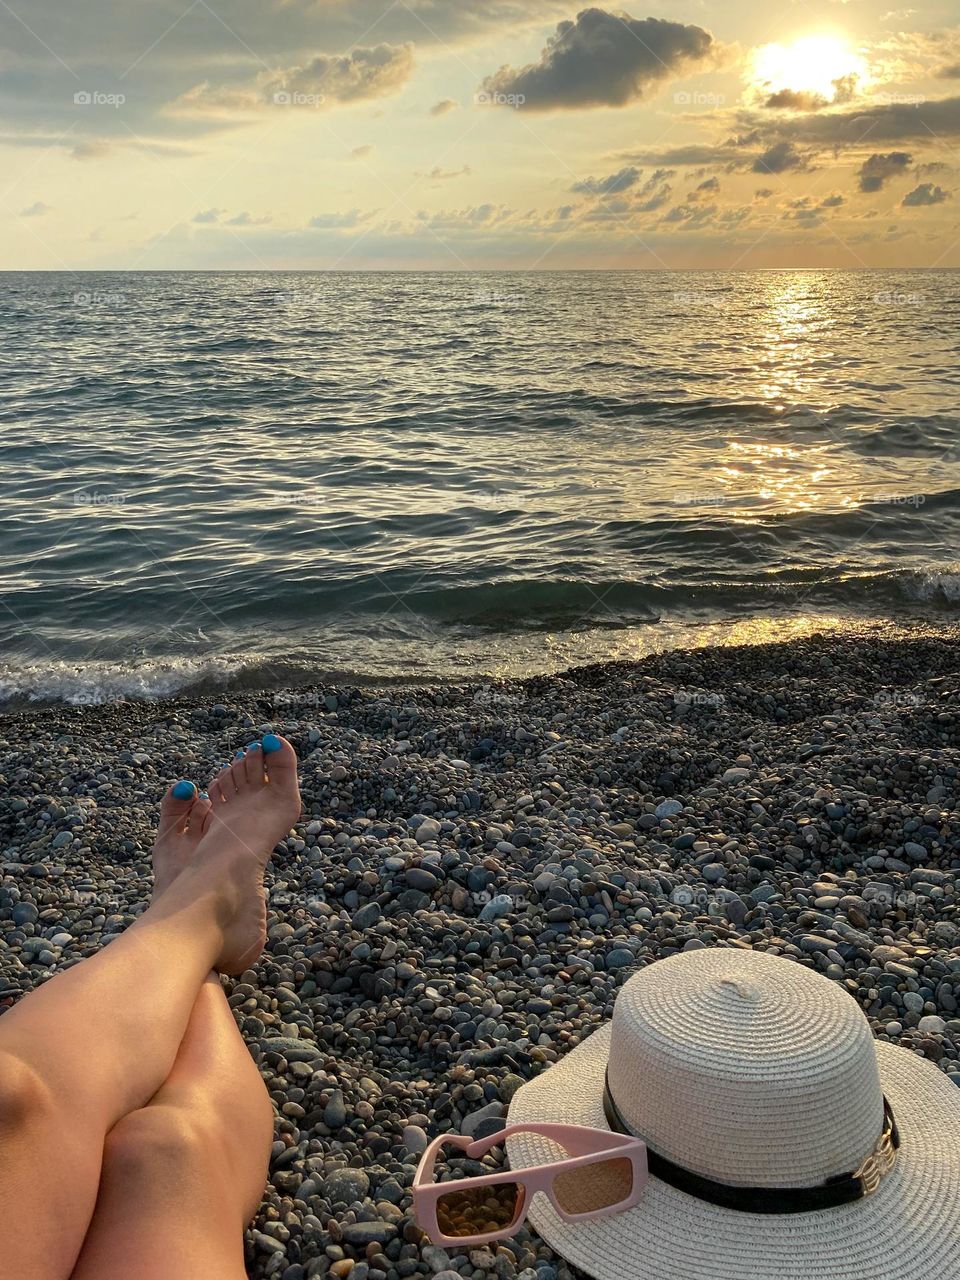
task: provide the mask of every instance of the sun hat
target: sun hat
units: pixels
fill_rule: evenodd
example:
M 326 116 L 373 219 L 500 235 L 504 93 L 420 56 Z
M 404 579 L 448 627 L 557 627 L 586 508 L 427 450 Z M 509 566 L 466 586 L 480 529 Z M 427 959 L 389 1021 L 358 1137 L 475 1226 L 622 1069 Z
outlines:
M 960 1090 L 936 1067 L 908 1050 L 874 1041 L 865 1015 L 843 987 L 792 960 L 730 948 L 710 948 L 658 960 L 631 977 L 619 993 L 611 1021 L 514 1094 L 507 1123 L 555 1123 L 624 1129 L 646 1141 L 651 1174 L 636 1208 L 574 1225 L 564 1223 L 541 1194 L 528 1210 L 531 1224 L 556 1252 L 597 1280 L 923 1280 L 960 1278 Z M 506 1140 L 511 1167 L 518 1169 L 563 1157 L 546 1139 L 525 1131 Z

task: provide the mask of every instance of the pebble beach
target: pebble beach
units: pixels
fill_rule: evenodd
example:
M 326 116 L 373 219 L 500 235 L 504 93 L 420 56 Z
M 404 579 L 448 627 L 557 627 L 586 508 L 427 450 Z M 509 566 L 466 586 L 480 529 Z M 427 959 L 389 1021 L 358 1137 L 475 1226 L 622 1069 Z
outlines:
M 204 781 L 253 736 L 271 729 L 289 736 L 301 757 L 302 816 L 268 869 L 269 941 L 257 968 L 224 983 L 244 1037 L 265 1076 L 277 1113 L 270 1183 L 245 1243 L 250 1277 L 392 1280 L 429 1275 L 441 1280 L 570 1280 L 578 1274 L 527 1230 L 496 1246 L 455 1253 L 428 1245 L 411 1217 L 409 1186 L 429 1138 L 448 1130 L 487 1134 L 502 1127 L 512 1094 L 608 1019 L 619 988 L 642 965 L 679 951 L 714 946 L 752 948 L 787 957 L 844 986 L 868 1016 L 875 1035 L 931 1060 L 960 1087 L 960 627 L 890 629 L 866 626 L 777 644 L 676 651 L 523 680 L 379 688 L 330 686 L 7 711 L 0 723 L 0 1011 L 65 967 L 107 945 L 145 909 L 151 887 L 149 852 L 162 793 L 178 777 Z

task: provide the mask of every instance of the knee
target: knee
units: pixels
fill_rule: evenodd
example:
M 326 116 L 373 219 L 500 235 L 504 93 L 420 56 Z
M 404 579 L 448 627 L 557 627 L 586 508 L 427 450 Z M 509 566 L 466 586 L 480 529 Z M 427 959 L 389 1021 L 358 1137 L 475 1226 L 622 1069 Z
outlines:
M 152 1179 L 159 1177 L 183 1178 L 202 1161 L 206 1145 L 203 1136 L 191 1122 L 190 1117 L 177 1108 L 155 1104 L 130 1113 L 115 1125 L 106 1137 L 104 1145 L 104 1173 L 127 1180 L 138 1180 L 147 1174 Z
M 0 1133 L 22 1128 L 30 1122 L 43 1117 L 52 1108 L 53 1098 L 49 1087 L 34 1067 L 25 1062 L 15 1054 L 0 1052 Z

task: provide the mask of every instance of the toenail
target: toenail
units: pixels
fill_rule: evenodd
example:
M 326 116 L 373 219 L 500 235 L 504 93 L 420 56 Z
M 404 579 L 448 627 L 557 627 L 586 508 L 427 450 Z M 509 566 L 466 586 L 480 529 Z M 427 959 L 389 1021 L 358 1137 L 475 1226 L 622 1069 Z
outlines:
M 261 743 L 257 741 L 250 743 L 245 750 L 252 751 L 256 751 L 261 749 Z
M 175 799 L 182 801 L 192 799 L 197 793 L 197 789 L 193 783 L 185 780 L 181 780 L 172 788 L 172 794 Z
M 209 795 L 207 791 L 201 791 L 199 794 L 199 798 L 205 800 L 209 800 Z
M 265 753 L 272 753 L 278 751 L 282 748 L 283 744 L 282 740 L 276 735 L 271 733 L 266 735 L 262 741 L 262 746 Z
M 245 757 L 245 749 L 239 749 L 235 754 L 234 760 L 241 759 Z

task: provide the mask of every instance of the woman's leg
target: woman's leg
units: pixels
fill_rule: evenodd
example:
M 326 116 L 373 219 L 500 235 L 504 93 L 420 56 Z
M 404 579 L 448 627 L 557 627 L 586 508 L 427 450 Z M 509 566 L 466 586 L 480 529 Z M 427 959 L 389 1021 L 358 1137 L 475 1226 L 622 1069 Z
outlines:
M 96 955 L 49 981 L 0 1018 L 0 1251 L 0 1258 L 14 1266 L 19 1280 L 57 1280 L 70 1274 L 94 1210 L 105 1136 L 123 1116 L 147 1104 L 173 1067 L 199 990 L 212 967 L 235 973 L 255 960 L 263 944 L 265 917 L 261 875 L 269 854 L 299 813 L 295 754 L 289 744 L 272 737 L 270 753 L 251 752 L 222 773 L 211 788 L 212 801 L 165 799 L 158 844 L 175 861 L 189 844 L 198 854 L 167 883 L 149 909 L 122 936 Z M 190 816 L 194 810 L 202 816 L 202 828 Z
M 273 1110 L 265 1085 L 240 1035 L 216 973 L 202 987 L 172 1072 L 148 1106 L 125 1116 L 107 1136 L 98 1200 L 72 1280 L 162 1280 L 243 1280 L 243 1230 L 259 1204 L 266 1180 L 273 1129 Z

